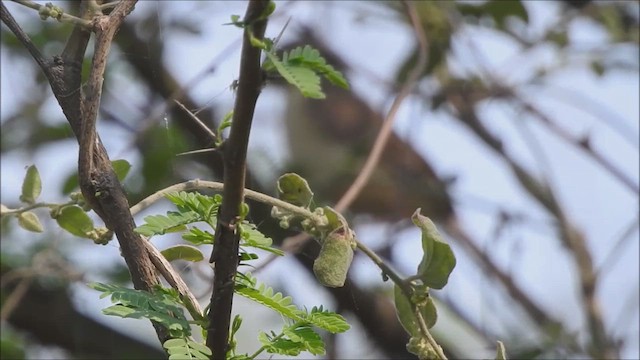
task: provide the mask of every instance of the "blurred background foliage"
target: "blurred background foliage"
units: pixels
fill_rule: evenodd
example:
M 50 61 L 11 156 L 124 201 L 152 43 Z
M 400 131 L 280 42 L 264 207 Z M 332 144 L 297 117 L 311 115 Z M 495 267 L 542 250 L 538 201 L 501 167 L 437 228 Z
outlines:
M 618 109 L 607 99 L 595 99 L 576 84 L 566 82 L 566 71 L 588 69 L 578 75 L 602 84 L 628 80 L 637 95 L 639 24 L 638 1 L 576 1 L 538 2 L 490 0 L 486 1 L 423 1 L 415 3 L 429 44 L 429 66 L 407 104 L 373 179 L 349 212 L 362 241 L 372 244 L 394 267 L 409 274 L 417 264 L 418 236 L 407 227 L 409 215 L 418 207 L 449 231 L 454 220 L 475 235 L 467 244 L 451 239 L 459 261 L 450 285 L 435 295 L 440 315 L 434 334 L 452 358 L 490 357 L 496 340 L 504 341 L 511 358 L 597 358 L 609 349 L 622 358 L 638 357 L 638 257 L 629 254 L 638 251 L 637 99 L 632 91 L 624 101 L 636 104 L 635 110 Z M 112 159 L 125 158 L 134 165 L 125 183 L 131 205 L 167 185 L 194 178 L 221 180 L 221 163 L 218 152 L 179 156 L 186 151 L 213 147 L 213 141 L 172 99 L 178 99 L 213 130 L 233 103 L 232 80 L 237 77 L 240 31 L 224 25 L 231 14 L 243 14 L 245 2 L 140 2 L 116 37 L 106 76 L 98 130 Z M 275 179 L 283 172 L 295 169 L 308 179 L 320 203 L 331 204 L 338 200 L 360 169 L 380 127 L 388 104 L 414 65 L 418 50 L 400 2 L 304 2 L 282 1 L 269 25 L 268 36 L 275 37 L 291 16 L 280 46 L 309 42 L 352 80 L 352 93 L 326 85 L 327 101 L 306 100 L 272 82 L 267 84 L 260 100 L 251 141 L 248 187 L 273 195 Z M 113 243 L 102 248 L 66 234 L 47 221 L 45 234 L 33 235 L 2 219 L 2 358 L 159 358 L 160 350 L 147 323 L 120 322 L 98 315 L 102 302 L 80 284 L 89 280 L 128 282 L 128 275 Z M 5 25 L 2 29 L 2 204 L 16 208 L 23 168 L 35 162 L 42 172 L 46 201 L 61 201 L 73 189 L 78 147 L 42 73 Z M 393 312 L 390 288 L 364 259 L 357 258 L 347 287 L 328 291 L 318 286 L 308 273 L 318 245 L 309 242 L 293 256 L 276 260 L 257 273 L 305 306 L 319 305 L 318 301 L 345 313 L 357 326 L 343 338 L 327 338 L 332 345 L 328 358 L 407 358 L 406 337 Z M 511 160 L 552 191 L 585 236 L 599 277 L 597 296 L 606 332 L 604 344 L 596 337 L 584 301 L 574 257 L 555 231 L 559 221 L 510 173 Z M 41 50 L 49 57 L 61 52 L 72 26 L 39 19 L 31 10 L 5 0 L 5 4 Z M 177 264 L 196 294 L 207 300 L 211 273 L 207 266 Z M 278 243 L 295 232 L 279 230 L 267 207 L 251 203 L 251 218 Z M 250 351 L 256 328 L 269 328 L 270 318 L 238 301 L 240 312 L 256 313 L 253 332 L 247 331 L 242 339 Z M 606 273 L 631 274 L 621 286 Z M 576 197 L 593 197 L 592 206 L 570 203 Z M 73 13 L 78 3 L 61 1 L 56 4 Z M 168 237 L 159 240 L 158 247 L 181 240 Z M 160 205 L 137 217 L 165 211 Z M 593 214 L 608 226 L 586 221 Z M 91 46 L 83 68 L 89 70 Z M 559 136 L 562 147 L 547 141 Z M 605 211 L 612 206 L 620 210 L 613 215 Z M 523 291 L 516 297 L 510 283 Z M 606 287 L 606 280 L 619 285 Z

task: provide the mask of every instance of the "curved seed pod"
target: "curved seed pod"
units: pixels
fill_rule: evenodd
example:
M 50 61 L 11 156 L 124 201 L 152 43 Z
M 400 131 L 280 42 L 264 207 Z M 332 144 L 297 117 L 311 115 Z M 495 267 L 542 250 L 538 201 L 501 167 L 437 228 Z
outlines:
M 313 270 L 316 277 L 321 284 L 328 287 L 342 287 L 345 282 L 348 270 L 353 259 L 353 237 L 352 232 L 347 228 L 341 227 L 328 234 L 323 243 L 318 257 L 314 262 Z

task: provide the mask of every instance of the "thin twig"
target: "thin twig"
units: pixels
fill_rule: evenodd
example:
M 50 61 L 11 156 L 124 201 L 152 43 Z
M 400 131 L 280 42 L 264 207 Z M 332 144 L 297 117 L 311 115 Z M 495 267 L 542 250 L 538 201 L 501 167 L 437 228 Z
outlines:
M 409 1 L 402 2 L 406 8 L 409 18 L 419 45 L 419 51 L 416 65 L 409 74 L 407 80 L 394 100 L 380 130 L 373 146 L 362 169 L 352 184 L 335 206 L 336 211 L 340 212 L 344 212 L 357 197 L 369 180 L 381 157 L 384 149 L 391 135 L 392 127 L 396 117 L 397 112 L 406 98 L 410 95 L 427 66 L 428 56 L 428 44 L 425 33 L 414 5 Z
M 167 194 L 182 191 L 209 189 L 220 192 L 224 191 L 224 184 L 219 182 L 207 181 L 195 179 L 173 185 L 158 191 L 137 203 L 130 210 L 134 215 L 147 208 L 162 198 Z M 244 189 L 244 195 L 248 198 L 272 206 L 276 206 L 305 218 L 308 218 L 317 223 L 322 223 L 317 219 L 318 215 L 304 208 L 296 206 L 281 200 L 259 192 L 248 189 Z
M 30 38 L 22 29 L 17 23 L 6 7 L 5 8 L 4 2 L 0 2 L 1 9 L 0 14 L 2 20 L 9 29 L 13 32 L 16 37 L 23 45 L 28 50 L 32 57 L 44 72 L 50 72 L 47 61 L 40 51 L 31 40 Z
M 61 22 L 69 23 L 83 27 L 86 29 L 91 29 L 91 21 L 80 18 L 63 12 L 57 20 Z M 29 0 L 11 0 L 14 2 L 19 4 L 33 9 L 38 11 L 39 13 L 43 12 L 48 14 L 49 8 Z

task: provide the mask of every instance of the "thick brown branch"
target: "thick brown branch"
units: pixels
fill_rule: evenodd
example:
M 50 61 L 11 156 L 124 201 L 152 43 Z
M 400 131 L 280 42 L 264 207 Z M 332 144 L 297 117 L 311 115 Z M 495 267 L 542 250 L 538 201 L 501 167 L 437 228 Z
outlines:
M 125 260 L 129 268 L 135 288 L 150 291 L 158 282 L 153 265 L 148 256 L 141 237 L 134 231 L 135 225 L 124 191 L 111 166 L 107 153 L 95 131 L 95 125 L 100 101 L 102 82 L 109 48 L 115 34 L 125 17 L 133 8 L 135 1 L 120 1 L 109 17 L 98 17 L 94 19 L 94 30 L 97 36 L 92 69 L 85 97 L 81 97 L 81 69 L 84 56 L 91 33 L 79 26 L 75 26 L 61 55 L 45 61 L 35 47 L 29 45 L 28 39 L 15 23 L 2 4 L 2 19 L 26 46 L 46 76 L 57 99 L 80 144 L 79 157 L 79 177 L 81 189 L 86 199 L 108 227 L 116 233 Z M 168 339 L 168 332 L 162 327 L 155 325 L 160 341 Z M 80 8 L 80 16 L 85 19 L 92 17 L 84 1 Z
M 253 0 L 248 5 L 244 20 L 247 25 L 243 40 L 237 96 L 234 107 L 234 115 L 229 137 L 223 148 L 224 174 L 224 192 L 216 232 L 215 244 L 210 261 L 215 262 L 215 271 L 214 286 L 211 298 L 207 339 L 207 346 L 212 349 L 214 359 L 224 359 L 227 353 L 235 274 L 238 266 L 239 234 L 236 225 L 244 195 L 246 158 L 249 136 L 256 103 L 263 83 L 260 59 L 261 50 L 250 43 L 249 32 L 257 39 L 263 39 L 267 23 L 266 19 L 260 19 L 269 4 L 269 1 Z

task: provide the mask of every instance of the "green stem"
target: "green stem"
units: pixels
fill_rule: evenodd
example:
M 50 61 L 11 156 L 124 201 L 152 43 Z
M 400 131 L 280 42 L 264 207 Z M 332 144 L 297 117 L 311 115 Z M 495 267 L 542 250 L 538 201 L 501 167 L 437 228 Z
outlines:
M 15 214 L 19 214 L 33 209 L 40 208 L 46 208 L 53 209 L 53 208 L 76 204 L 76 201 L 68 201 L 70 202 L 60 204 L 41 202 L 33 204 L 17 209 L 10 209 L 6 211 L 1 211 L 0 216 L 10 215 Z
M 90 30 L 92 29 L 92 23 L 90 20 L 86 20 L 63 12 L 57 20 L 64 23 L 68 23 L 75 24 Z M 48 15 L 49 8 L 40 4 L 34 2 L 30 0 L 11 0 L 24 6 L 31 8 L 38 11 L 40 13 L 42 8 L 42 11 L 47 11 Z
M 219 182 L 207 181 L 196 179 L 173 185 L 159 191 L 149 196 L 130 208 L 132 215 L 133 215 L 148 207 L 157 201 L 163 198 L 165 194 L 180 191 L 184 191 L 206 189 L 210 189 L 221 192 L 224 188 L 224 184 Z M 273 206 L 279 207 L 305 218 L 309 218 L 315 223 L 321 223 L 320 216 L 304 208 L 296 206 L 281 200 L 265 194 L 248 189 L 244 190 L 245 197 Z

